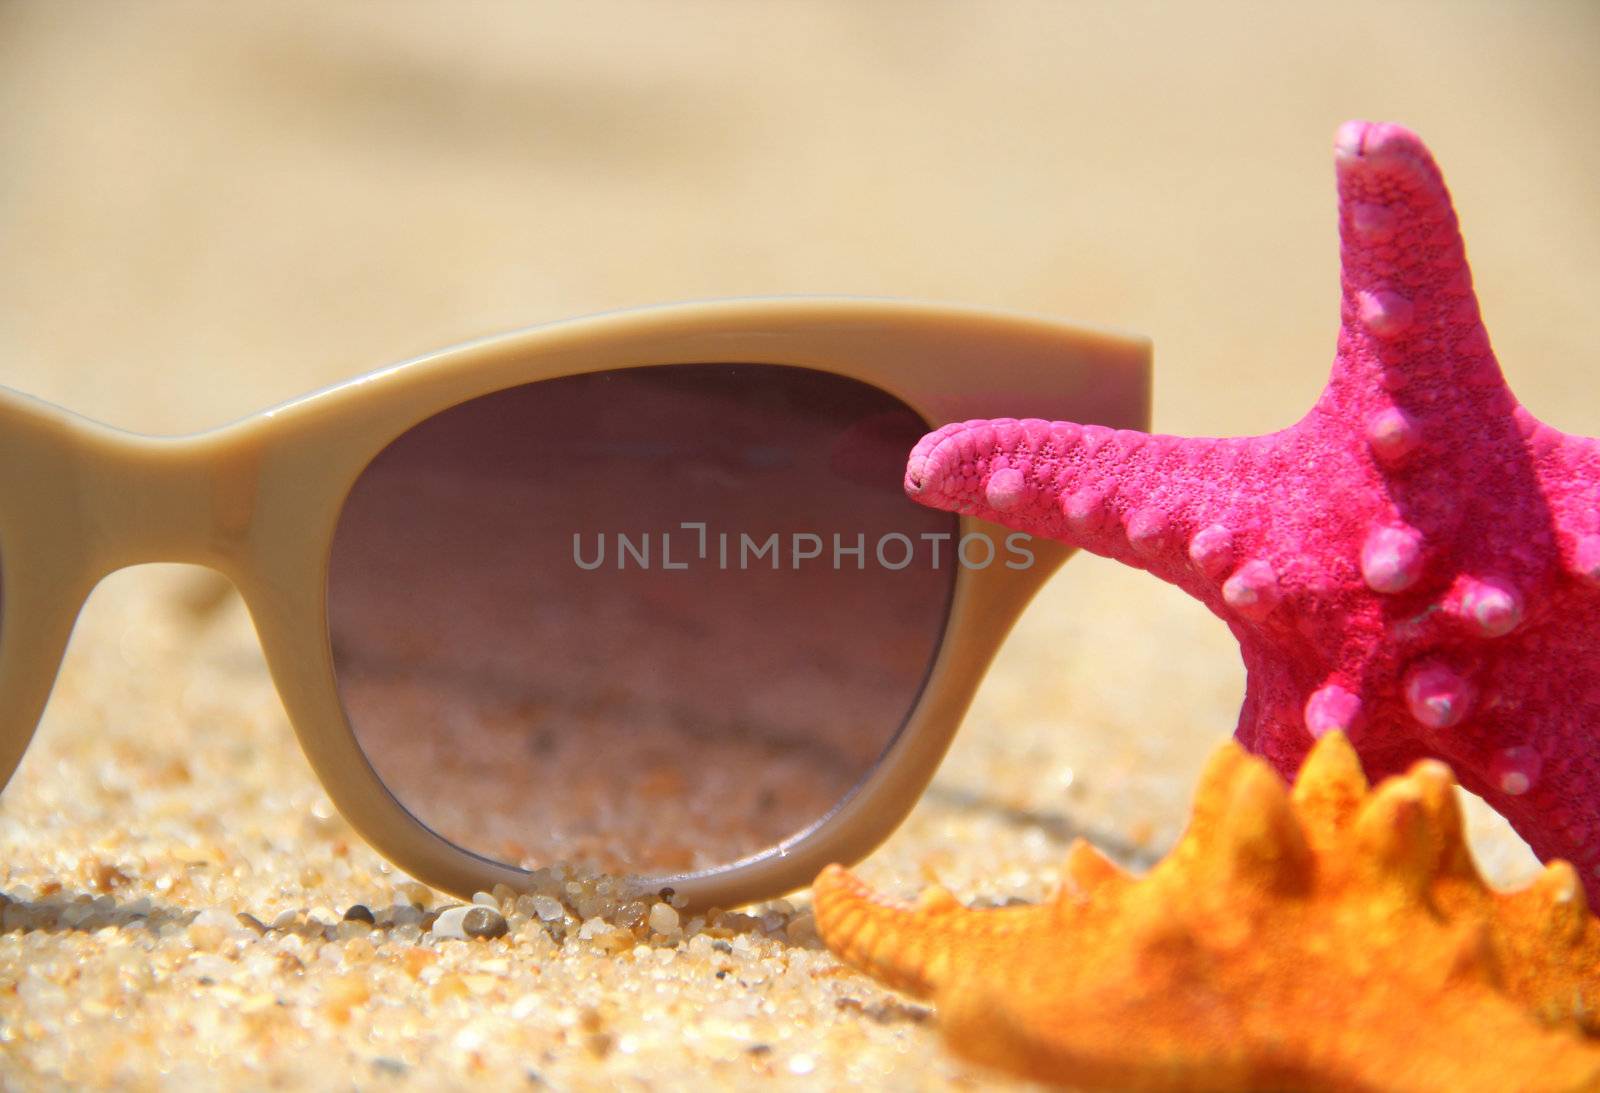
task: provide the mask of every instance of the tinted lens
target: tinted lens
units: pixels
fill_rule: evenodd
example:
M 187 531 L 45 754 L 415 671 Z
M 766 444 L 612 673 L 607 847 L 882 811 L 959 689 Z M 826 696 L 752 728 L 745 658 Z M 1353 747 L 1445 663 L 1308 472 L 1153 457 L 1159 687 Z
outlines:
M 460 847 L 529 868 L 567 860 L 613 871 L 664 874 L 723 865 L 769 848 L 826 816 L 873 767 L 912 709 L 940 642 L 955 572 L 955 517 L 910 503 L 901 488 L 906 455 L 928 425 L 892 396 L 855 381 L 811 370 L 767 365 L 684 365 L 626 369 L 533 383 L 475 399 L 429 418 L 388 445 L 355 483 L 336 531 L 329 582 L 329 621 L 340 696 L 362 750 L 389 790 L 419 820 Z

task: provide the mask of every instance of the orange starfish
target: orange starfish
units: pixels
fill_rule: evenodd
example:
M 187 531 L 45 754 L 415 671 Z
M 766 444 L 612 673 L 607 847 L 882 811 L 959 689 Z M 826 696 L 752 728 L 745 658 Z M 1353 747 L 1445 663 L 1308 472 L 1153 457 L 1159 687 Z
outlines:
M 1600 1032 L 1600 926 L 1570 865 L 1552 861 L 1529 889 L 1505 894 L 1486 886 L 1466 848 L 1452 773 L 1430 759 L 1370 790 L 1349 741 L 1335 730 L 1316 743 L 1291 793 L 1266 765 L 1230 742 L 1213 754 L 1197 790 L 1190 826 L 1171 854 L 1142 878 L 1131 877 L 1080 839 L 1070 850 L 1058 898 L 1036 906 L 971 911 L 935 886 L 914 907 L 887 902 L 838 865 L 824 870 L 814 885 L 816 923 L 828 947 L 845 962 L 903 991 L 934 999 L 947 1040 L 959 1054 L 1038 1080 L 1145 1090 L 1600 1090 L 1600 1046 L 1584 1036 Z

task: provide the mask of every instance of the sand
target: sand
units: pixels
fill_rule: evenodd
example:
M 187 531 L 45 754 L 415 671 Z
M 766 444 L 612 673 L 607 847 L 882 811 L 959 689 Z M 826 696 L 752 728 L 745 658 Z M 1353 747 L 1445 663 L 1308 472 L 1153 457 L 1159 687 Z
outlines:
M 621 306 L 712 296 L 815 292 L 905 296 L 1001 306 L 1141 330 L 1157 343 L 1155 423 L 1162 431 L 1222 435 L 1279 428 L 1308 407 L 1325 376 L 1338 315 L 1331 136 L 1347 116 L 1400 119 L 1428 138 L 1454 190 L 1491 335 L 1513 387 L 1537 415 L 1565 430 L 1600 434 L 1591 363 L 1600 336 L 1600 133 L 1600 13 L 1590 4 L 1245 5 L 888 3 L 672 4 L 553 5 L 7 4 L 0 18 L 0 381 L 132 430 L 179 433 L 217 424 L 354 373 L 480 334 Z M 560 941 L 525 913 L 499 941 L 437 940 L 410 909 L 446 904 L 387 865 L 338 818 L 295 746 L 241 604 L 223 579 L 198 570 L 156 565 L 113 575 L 88 601 L 44 720 L 0 807 L 0 1083 L 9 1087 L 680 1087 L 687 1085 L 976 1089 L 1010 1084 L 945 1057 L 929 1012 L 840 969 L 808 930 L 804 894 L 719 936 L 634 945 L 597 929 Z M 964 899 L 1039 898 L 1073 834 L 1086 833 L 1134 864 L 1161 853 L 1177 835 L 1202 756 L 1232 729 L 1243 673 L 1223 625 L 1171 588 L 1094 557 L 1078 557 L 1050 584 L 1007 643 L 934 785 L 906 825 L 861 868 L 868 880 L 903 895 L 938 877 Z M 1496 816 L 1474 810 L 1474 837 L 1494 876 L 1526 878 L 1532 858 Z M 378 930 L 336 925 L 356 903 L 377 911 Z

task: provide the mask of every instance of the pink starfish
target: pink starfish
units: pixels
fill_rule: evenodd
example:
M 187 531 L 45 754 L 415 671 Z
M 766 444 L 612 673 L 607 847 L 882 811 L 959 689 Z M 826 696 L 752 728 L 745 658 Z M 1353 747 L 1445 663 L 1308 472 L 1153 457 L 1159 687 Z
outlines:
M 1503 378 L 1479 315 L 1455 215 L 1439 171 L 1416 134 L 1396 125 L 1350 122 L 1336 137 L 1342 259 L 1341 325 L 1331 377 L 1319 400 L 1301 421 L 1275 434 L 1233 439 L 1181 438 L 1038 420 L 981 420 L 949 425 L 923 438 L 910 456 L 905 489 L 920 502 L 1064 541 L 1149 571 L 1197 597 L 1226 622 L 1240 644 L 1248 682 L 1236 732 L 1242 743 L 1291 777 L 1317 736 L 1337 727 L 1351 736 L 1372 779 L 1398 773 L 1423 755 L 1449 761 L 1462 783 L 1499 809 L 1542 859 L 1565 857 L 1580 869 L 1592 903 L 1600 900 L 1600 542 L 1600 441 L 1567 435 L 1540 422 L 1518 403 Z

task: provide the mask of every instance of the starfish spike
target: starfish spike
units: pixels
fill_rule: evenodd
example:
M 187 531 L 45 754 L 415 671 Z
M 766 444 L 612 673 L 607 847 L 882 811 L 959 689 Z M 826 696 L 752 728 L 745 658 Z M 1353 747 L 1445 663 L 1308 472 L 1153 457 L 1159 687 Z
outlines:
M 1418 136 L 1398 125 L 1351 122 L 1340 128 L 1335 144 L 1342 251 L 1341 321 L 1332 373 L 1318 401 L 1300 421 L 1277 433 L 1233 439 L 1180 438 L 1068 423 L 1005 419 L 948 425 L 921 440 L 907 463 L 906 492 L 923 503 L 1064 541 L 1149 571 L 1199 599 L 1224 620 L 1239 642 L 1248 680 L 1236 732 L 1240 741 L 1291 777 L 1316 738 L 1335 728 L 1350 734 L 1371 777 L 1387 777 L 1425 755 L 1447 760 L 1465 785 L 1502 812 L 1542 859 L 1565 858 L 1578 869 L 1592 901 L 1600 896 L 1600 676 L 1600 441 L 1562 434 L 1523 409 L 1507 386 L 1483 326 L 1454 210 L 1440 173 Z

